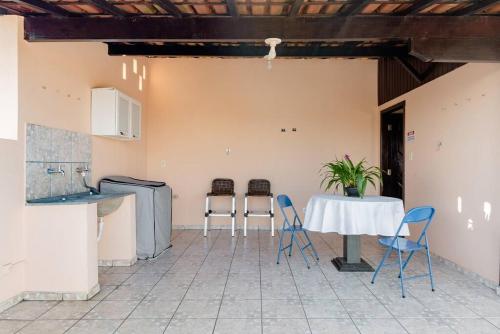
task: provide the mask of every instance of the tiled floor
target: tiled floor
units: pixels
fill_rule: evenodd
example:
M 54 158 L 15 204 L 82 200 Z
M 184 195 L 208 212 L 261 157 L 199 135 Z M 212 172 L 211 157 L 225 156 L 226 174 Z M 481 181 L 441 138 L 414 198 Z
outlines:
M 174 247 L 154 261 L 142 261 L 132 267 L 100 268 L 101 292 L 90 302 L 23 302 L 0 314 L 0 333 L 140 333 L 193 334 L 284 333 L 288 334 L 375 333 L 500 333 L 500 298 L 493 291 L 438 263 L 433 264 L 438 288 L 432 293 L 427 280 L 411 281 L 408 286 L 407 299 L 401 299 L 396 269 L 390 267 L 383 271 L 375 285 L 370 285 L 370 273 L 338 273 L 329 260 L 339 254 L 342 247 L 341 238 L 333 234 L 327 235 L 313 234 L 313 240 L 322 260 L 308 271 L 298 253 L 284 259 L 279 266 L 275 261 L 278 238 L 271 238 L 267 231 L 250 231 L 247 238 L 240 236 L 232 239 L 228 230 L 213 230 L 206 239 L 199 230 L 175 231 Z M 383 253 L 373 238 L 363 238 L 363 254 L 368 261 L 376 263 Z M 408 271 L 415 272 L 425 267 L 422 258 L 418 257 Z

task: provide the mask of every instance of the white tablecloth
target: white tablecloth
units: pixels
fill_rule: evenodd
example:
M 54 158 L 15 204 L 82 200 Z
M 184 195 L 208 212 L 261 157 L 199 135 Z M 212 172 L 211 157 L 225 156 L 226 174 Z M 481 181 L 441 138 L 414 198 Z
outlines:
M 321 194 L 311 197 L 306 208 L 304 224 L 304 228 L 311 231 L 315 231 L 323 233 L 334 232 L 344 235 L 359 235 L 364 234 L 371 235 L 394 236 L 405 214 L 402 200 L 390 197 L 376 196 L 367 196 L 360 198 Z M 409 231 L 406 224 L 399 234 L 405 236 L 409 235 Z

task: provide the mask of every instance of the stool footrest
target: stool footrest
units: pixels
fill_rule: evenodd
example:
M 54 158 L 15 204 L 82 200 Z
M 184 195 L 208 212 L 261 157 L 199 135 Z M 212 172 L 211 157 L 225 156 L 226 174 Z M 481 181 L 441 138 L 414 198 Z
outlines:
M 272 211 L 268 211 L 262 210 L 264 211 L 248 211 L 244 213 L 244 216 L 247 217 L 274 217 L 274 213 L 270 212 Z
M 209 211 L 205 213 L 205 217 L 212 217 L 216 216 L 223 217 L 232 217 L 236 216 L 236 211 L 232 212 L 233 211 L 221 211 L 209 210 Z

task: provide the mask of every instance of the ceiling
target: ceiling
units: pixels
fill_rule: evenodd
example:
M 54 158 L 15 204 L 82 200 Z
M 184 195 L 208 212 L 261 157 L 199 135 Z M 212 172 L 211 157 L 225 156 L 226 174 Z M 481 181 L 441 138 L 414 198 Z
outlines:
M 500 61 L 500 0 L 460 0 L 454 1 L 414 0 L 227 0 L 0 0 L 0 15 L 25 15 L 25 38 L 30 41 L 99 41 L 107 43 L 110 55 L 133 55 L 179 57 L 260 57 L 268 52 L 263 40 L 268 37 L 281 37 L 285 42 L 276 48 L 280 57 L 307 58 L 313 57 L 328 58 L 332 57 L 365 58 L 414 56 L 424 61 L 456 62 L 461 61 Z

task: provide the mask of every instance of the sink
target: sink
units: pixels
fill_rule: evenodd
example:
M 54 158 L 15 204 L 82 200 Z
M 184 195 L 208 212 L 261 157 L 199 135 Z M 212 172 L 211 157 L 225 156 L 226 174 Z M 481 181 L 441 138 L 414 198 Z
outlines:
M 121 205 L 123 201 L 124 197 L 119 197 L 117 198 L 105 199 L 98 202 L 97 203 L 97 215 L 100 219 L 101 218 L 110 214 L 117 210 Z
M 27 205 L 66 205 L 88 203 L 97 203 L 98 218 L 99 216 L 101 218 L 112 213 L 118 209 L 122 203 L 124 196 L 131 194 L 129 193 L 95 193 L 83 192 L 85 193 L 80 193 L 36 199 L 27 201 Z

